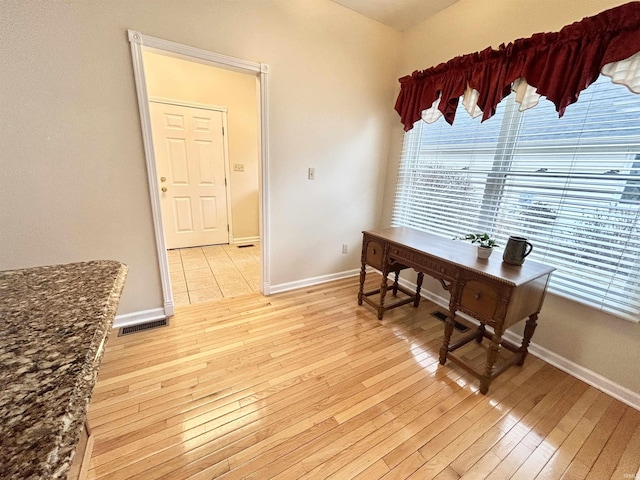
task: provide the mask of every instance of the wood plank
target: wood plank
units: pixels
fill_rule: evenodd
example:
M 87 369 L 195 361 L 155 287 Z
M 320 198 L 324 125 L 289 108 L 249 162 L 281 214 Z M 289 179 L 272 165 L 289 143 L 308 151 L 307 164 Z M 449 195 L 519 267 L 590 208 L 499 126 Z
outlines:
M 475 389 L 464 389 L 468 392 L 462 401 L 456 399 L 456 394 L 445 400 L 444 404 L 453 402 L 452 408 L 447 410 L 441 405 L 441 410 L 436 417 L 432 419 L 424 415 L 421 422 L 415 425 L 416 430 L 412 430 L 413 436 L 407 439 L 383 457 L 391 469 L 393 468 L 414 452 L 421 449 L 436 437 L 447 431 L 446 435 L 453 435 L 456 428 L 462 429 L 464 423 L 469 424 L 468 419 L 464 419 L 464 415 L 468 412 L 477 404 L 482 402 L 482 398 Z M 493 396 L 497 399 L 512 392 L 513 388 L 507 386 L 514 371 L 505 373 L 502 378 L 496 380 Z M 457 427 L 449 428 L 458 422 Z M 501 386 L 500 382 L 507 382 Z M 468 394 L 473 396 L 467 398 Z
M 638 432 L 636 427 L 635 438 L 631 441 L 630 436 L 633 429 L 633 424 L 637 425 L 639 411 L 628 412 L 630 414 L 623 416 L 623 420 L 629 420 L 629 422 L 620 422 L 619 427 L 615 429 L 605 447 L 594 463 L 589 473 L 586 478 L 589 480 L 595 480 L 603 478 L 612 478 L 617 465 L 624 465 L 620 462 L 622 455 L 627 453 L 627 449 L 639 443 L 637 438 Z M 624 467 L 622 473 L 624 478 L 638 478 L 638 465 L 640 461 L 639 449 L 635 449 L 632 455 L 634 460 L 629 459 L 627 464 L 630 468 Z
M 565 378 L 558 384 L 563 387 L 555 390 L 561 399 L 554 403 L 554 395 L 548 395 L 514 425 L 503 430 L 497 425 L 498 432 L 489 432 L 488 439 L 490 444 L 493 434 L 500 438 L 495 444 L 489 445 L 485 444 L 480 446 L 488 448 L 469 448 L 451 464 L 461 474 L 461 478 L 471 480 L 478 478 L 486 478 L 515 447 L 529 434 L 533 431 L 536 437 L 543 438 L 556 426 L 558 422 L 574 404 L 587 388 L 585 384 L 573 378 Z M 566 390 L 561 389 L 566 386 Z
M 520 388 L 513 391 L 500 402 L 501 407 L 489 409 L 482 403 L 472 410 L 460 421 L 455 423 L 445 432 L 439 435 L 419 450 L 428 463 L 413 474 L 411 478 L 431 478 L 436 476 L 445 469 L 467 448 L 497 422 L 512 411 L 513 407 L 520 406 L 526 413 L 535 405 L 534 396 L 544 397 L 551 391 L 560 373 L 553 368 L 542 382 L 533 377 Z M 540 376 L 547 372 L 540 372 Z
M 612 401 L 609 407 L 566 469 L 562 473 L 561 469 L 566 462 L 552 461 L 548 462 L 545 467 L 536 478 L 545 478 L 550 479 L 560 477 L 560 472 L 564 478 L 578 479 L 586 477 L 593 464 L 597 458 L 628 407 L 617 401 Z
M 410 401 L 416 397 L 420 397 L 417 402 L 424 398 L 428 398 L 432 389 L 429 384 L 442 388 L 439 382 L 431 382 L 428 378 L 404 390 L 383 404 L 378 405 L 347 421 L 322 437 L 304 445 L 296 445 L 294 450 L 278 459 L 278 469 L 283 468 L 297 470 L 301 459 L 303 459 L 303 466 L 308 470 L 312 469 L 321 464 L 327 459 L 339 453 L 377 429 L 379 419 L 386 418 L 388 422 L 390 418 L 395 418 L 393 411 L 401 405 Z M 247 477 L 256 479 L 267 478 L 261 470 L 257 470 L 254 474 Z M 395 401 L 399 402 L 394 406 Z
M 628 478 L 636 472 L 640 473 L 640 455 L 637 454 L 640 452 L 640 411 L 629 408 L 626 412 L 613 435 L 617 435 L 611 448 L 617 448 L 623 452 L 616 468 L 612 475 L 612 478 Z
M 498 458 L 501 448 L 505 448 L 506 441 L 498 445 L 520 422 L 526 425 L 536 426 L 536 430 L 540 431 L 545 427 L 539 424 L 543 415 L 551 415 L 561 410 L 558 405 L 571 389 L 572 384 L 578 383 L 575 379 L 565 378 L 558 383 L 544 398 L 532 405 L 528 402 L 528 398 L 518 403 L 508 414 L 495 424 L 473 443 L 467 447 L 451 464 L 452 468 L 462 477 L 467 473 L 478 459 L 483 457 L 486 453 L 491 452 L 494 458 Z M 508 438 L 512 446 L 515 436 L 524 434 L 525 429 L 518 429 Z
M 614 478 L 639 470 L 640 413 L 531 356 L 522 367 L 512 367 L 494 381 L 488 396 L 478 394 L 478 381 L 454 364 L 438 365 L 438 355 L 444 326 L 429 313 L 437 309 L 431 302 L 389 310 L 381 322 L 372 308 L 357 305 L 357 279 L 346 279 L 267 297 L 256 294 L 178 308 L 168 327 L 123 337 L 110 335 L 88 417 L 95 420 L 95 442 L 88 477 L 96 479 L 228 479 L 355 478 L 370 479 L 441 478 L 505 478 L 531 470 L 527 477 L 551 478 L 564 474 L 566 478 Z M 483 362 L 487 347 L 473 342 L 457 351 L 470 363 Z M 380 275 L 368 275 L 367 286 L 378 287 Z
M 521 467 L 528 459 L 539 445 L 541 444 L 541 440 L 534 429 L 522 439 L 489 475 L 498 478 L 511 478 Z M 546 437 L 550 440 L 543 446 L 554 445 L 556 449 L 560 444 L 554 437 L 566 437 L 595 401 L 599 395 L 598 391 L 590 387 L 580 397 Z
M 566 468 L 592 432 L 596 423 L 606 412 L 613 399 L 603 394 L 593 405 L 582 419 L 578 422 L 573 430 L 563 440 L 561 434 L 554 438 L 551 433 L 545 441 L 541 443 L 517 472 L 514 478 L 523 479 L 532 479 L 538 476 L 542 478 L 558 478 Z M 550 446 L 560 445 L 552 454 Z M 551 443 L 553 437 L 557 444 Z

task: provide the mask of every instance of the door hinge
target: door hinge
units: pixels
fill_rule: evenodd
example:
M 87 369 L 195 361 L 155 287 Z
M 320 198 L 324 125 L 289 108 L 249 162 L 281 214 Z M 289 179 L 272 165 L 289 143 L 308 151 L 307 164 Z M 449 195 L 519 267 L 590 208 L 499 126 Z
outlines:
M 225 188 L 227 185 L 227 181 L 226 176 L 224 180 L 225 182 Z
M 228 223 L 227 228 L 228 232 L 230 232 L 230 227 Z
M 223 125 L 222 127 L 222 134 L 224 137 L 225 133 L 225 129 Z

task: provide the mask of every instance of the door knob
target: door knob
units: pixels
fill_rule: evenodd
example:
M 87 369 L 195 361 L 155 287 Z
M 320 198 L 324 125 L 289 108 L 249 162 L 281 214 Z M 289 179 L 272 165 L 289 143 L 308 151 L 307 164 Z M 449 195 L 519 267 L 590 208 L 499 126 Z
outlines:
M 163 187 L 161 188 L 162 192 L 167 192 L 167 187 Z
M 166 177 L 161 177 L 160 180 L 161 182 L 165 182 L 166 181 Z

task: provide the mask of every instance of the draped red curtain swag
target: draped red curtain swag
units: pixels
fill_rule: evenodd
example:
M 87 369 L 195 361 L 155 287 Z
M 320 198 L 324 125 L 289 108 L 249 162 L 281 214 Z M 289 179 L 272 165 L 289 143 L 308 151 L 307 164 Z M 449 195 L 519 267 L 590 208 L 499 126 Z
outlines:
M 561 117 L 567 106 L 575 102 L 581 92 L 597 79 L 604 65 L 626 59 L 640 51 L 640 2 L 636 1 L 609 10 L 564 27 L 559 32 L 535 34 L 531 37 L 520 39 L 496 49 L 488 48 L 479 52 L 458 57 L 447 62 L 400 78 L 401 89 L 395 107 L 401 118 L 405 131 L 409 131 L 424 112 L 440 97 L 439 108 L 448 123 L 453 123 L 459 99 L 468 87 L 477 90 L 479 94 L 477 105 L 483 113 L 482 122 L 495 114 L 497 105 L 503 98 L 511 93 L 511 83 L 522 76 L 528 84 L 536 88 L 538 93 L 554 103 Z

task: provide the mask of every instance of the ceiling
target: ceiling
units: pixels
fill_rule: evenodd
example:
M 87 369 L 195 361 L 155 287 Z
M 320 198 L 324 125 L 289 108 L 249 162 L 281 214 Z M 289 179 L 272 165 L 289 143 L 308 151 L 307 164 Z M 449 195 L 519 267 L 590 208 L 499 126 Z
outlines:
M 394 28 L 399 31 L 403 31 L 416 25 L 431 16 L 458 1 L 459 0 L 334 0 L 332 1 L 372 19 Z

